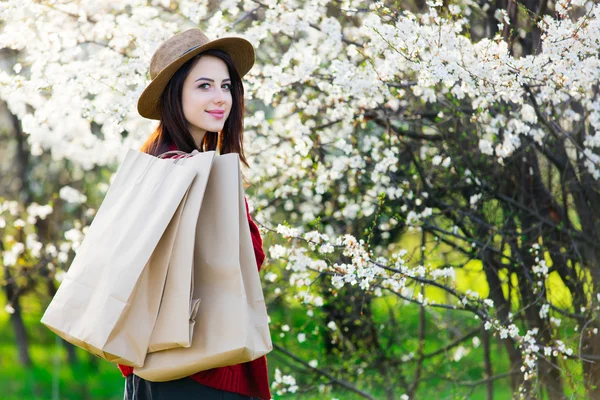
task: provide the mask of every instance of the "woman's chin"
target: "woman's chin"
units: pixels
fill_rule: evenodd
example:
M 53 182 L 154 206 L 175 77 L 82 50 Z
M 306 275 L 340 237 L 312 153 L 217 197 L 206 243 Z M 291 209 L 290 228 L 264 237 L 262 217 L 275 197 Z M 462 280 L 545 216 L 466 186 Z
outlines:
M 222 130 L 224 126 L 224 124 L 217 124 L 213 125 L 209 125 L 211 126 L 207 129 L 207 131 L 212 132 L 218 132 Z
M 202 125 L 202 129 L 208 132 L 218 132 L 222 130 L 224 126 L 224 124 L 222 123 L 220 124 L 206 124 Z

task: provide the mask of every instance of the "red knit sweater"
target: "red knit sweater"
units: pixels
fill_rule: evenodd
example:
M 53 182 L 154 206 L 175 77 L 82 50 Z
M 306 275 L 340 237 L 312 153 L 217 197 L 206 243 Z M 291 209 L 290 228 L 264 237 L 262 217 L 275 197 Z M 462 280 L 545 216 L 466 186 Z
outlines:
M 271 399 L 268 378 L 267 361 L 265 356 L 250 362 L 202 371 L 190 376 L 190 378 L 204 385 L 218 389 L 237 393 L 248 396 L 255 397 L 265 400 Z M 246 209 L 258 270 L 260 271 L 265 258 L 265 254 L 262 245 L 262 239 L 258 228 L 252 219 L 249 212 L 247 200 L 246 202 Z M 133 373 L 133 367 L 117 364 L 123 375 L 125 377 Z M 176 147 L 169 149 L 176 150 Z

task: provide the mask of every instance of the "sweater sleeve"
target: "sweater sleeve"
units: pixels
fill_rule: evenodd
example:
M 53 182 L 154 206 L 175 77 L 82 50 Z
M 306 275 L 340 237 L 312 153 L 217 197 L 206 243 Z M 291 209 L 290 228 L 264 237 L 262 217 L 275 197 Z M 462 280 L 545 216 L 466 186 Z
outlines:
M 117 365 L 123 376 L 123 377 L 127 377 L 127 376 L 132 374 L 134 369 L 133 367 L 117 364 Z
M 246 197 L 244 197 L 247 215 L 251 234 L 257 266 L 260 273 L 263 264 L 266 257 L 263 248 L 263 244 L 259 229 L 255 222 L 253 220 L 249 212 L 248 203 Z

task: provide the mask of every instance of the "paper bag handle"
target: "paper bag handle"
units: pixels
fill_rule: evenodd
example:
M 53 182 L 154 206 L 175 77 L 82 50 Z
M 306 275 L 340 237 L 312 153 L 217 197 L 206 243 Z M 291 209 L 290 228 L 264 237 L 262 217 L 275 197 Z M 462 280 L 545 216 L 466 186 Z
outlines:
M 185 158 L 190 157 L 198 153 L 198 149 L 197 151 L 196 149 L 191 152 L 193 153 L 187 153 L 183 151 L 177 150 L 173 150 L 165 152 L 157 156 L 159 158 L 164 158 L 164 156 L 172 154 L 180 155 L 184 155 L 187 157 Z

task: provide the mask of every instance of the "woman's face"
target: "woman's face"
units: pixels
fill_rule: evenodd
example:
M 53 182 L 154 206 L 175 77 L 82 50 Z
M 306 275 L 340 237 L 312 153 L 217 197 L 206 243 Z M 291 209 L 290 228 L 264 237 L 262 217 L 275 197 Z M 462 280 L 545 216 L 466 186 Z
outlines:
M 200 144 L 207 131 L 218 132 L 222 130 L 231 110 L 232 104 L 231 81 L 226 62 L 217 57 L 209 55 L 203 55 L 197 62 L 184 81 L 182 97 L 183 110 L 189 129 L 197 144 Z

